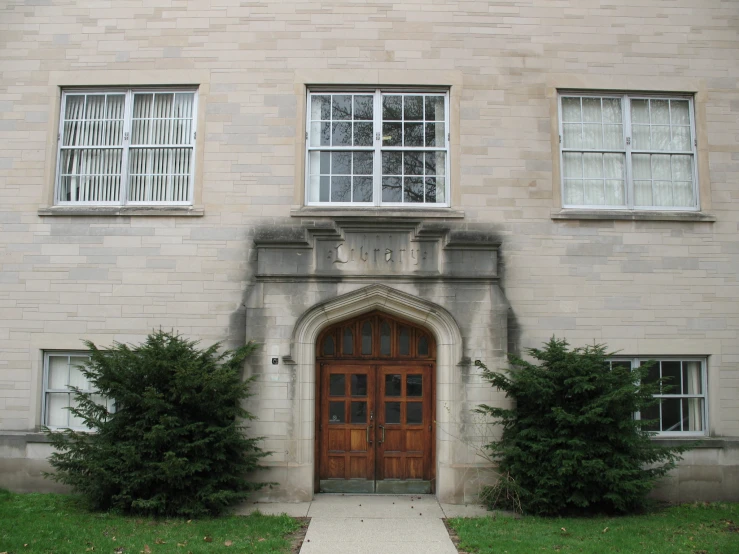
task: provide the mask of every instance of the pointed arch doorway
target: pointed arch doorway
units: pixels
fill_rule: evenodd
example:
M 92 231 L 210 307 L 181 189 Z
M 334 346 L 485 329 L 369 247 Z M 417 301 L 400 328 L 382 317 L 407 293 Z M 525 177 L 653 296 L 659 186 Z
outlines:
M 435 472 L 435 380 L 436 344 L 433 335 L 426 329 L 407 321 L 379 311 L 374 311 L 330 326 L 319 334 L 316 346 L 316 437 L 317 478 L 320 492 L 383 493 L 433 493 Z

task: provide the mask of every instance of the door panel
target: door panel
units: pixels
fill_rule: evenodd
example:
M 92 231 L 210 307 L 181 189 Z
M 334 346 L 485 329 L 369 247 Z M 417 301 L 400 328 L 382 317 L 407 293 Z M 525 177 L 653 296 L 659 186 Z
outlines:
M 365 364 L 322 364 L 319 424 L 321 440 L 320 449 L 320 474 L 321 490 L 332 491 L 339 484 L 327 482 L 334 480 L 360 480 L 364 483 L 353 483 L 352 490 L 358 492 L 372 492 L 375 473 L 374 466 L 373 429 L 374 423 L 371 419 L 374 399 L 374 381 L 371 377 L 373 368 Z
M 377 458 L 378 462 L 377 481 L 399 480 L 403 481 L 416 480 L 430 482 L 432 474 L 431 461 L 431 428 L 432 424 L 430 368 L 430 364 L 418 365 L 405 365 L 399 366 L 378 366 L 378 395 L 377 402 L 380 407 L 377 420 L 378 430 Z M 391 487 L 397 492 L 398 483 Z

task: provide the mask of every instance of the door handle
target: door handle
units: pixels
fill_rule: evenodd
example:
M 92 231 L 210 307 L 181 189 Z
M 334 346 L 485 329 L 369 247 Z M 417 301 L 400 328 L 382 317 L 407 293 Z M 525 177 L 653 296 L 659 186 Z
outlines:
M 371 425 L 369 425 L 366 429 L 366 440 L 369 445 L 373 444 L 372 443 L 372 441 L 370 438 L 370 430 L 371 430 L 373 426 Z
M 385 427 L 382 425 L 378 425 L 378 427 L 382 430 L 381 439 L 382 440 L 378 441 L 379 444 L 383 444 L 385 440 Z

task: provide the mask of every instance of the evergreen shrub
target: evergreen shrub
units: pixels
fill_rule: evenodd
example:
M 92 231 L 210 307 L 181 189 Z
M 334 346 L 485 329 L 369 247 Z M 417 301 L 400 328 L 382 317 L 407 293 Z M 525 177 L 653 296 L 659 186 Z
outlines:
M 511 369 L 503 373 L 491 371 L 480 361 L 475 362 L 491 385 L 503 391 L 515 404 L 509 409 L 481 405 L 477 411 L 495 418 L 502 427 L 502 438 L 486 446 L 502 475 L 497 484 L 485 490 L 483 496 L 490 509 L 519 509 L 526 513 L 548 515 L 633 512 L 645 508 L 648 494 L 658 479 L 675 466 L 685 448 L 669 448 L 655 444 L 644 427 L 653 421 L 636 420 L 634 414 L 658 401 L 652 396 L 669 383 L 646 382 L 649 364 L 633 370 L 608 362 L 612 355 L 603 344 L 570 349 L 567 341 L 553 338 L 540 349 L 526 350 L 539 363 L 530 363 L 516 356 L 510 356 Z
M 160 330 L 149 335 L 143 344 L 133 346 L 117 343 L 110 349 L 103 351 L 87 340 L 91 358 L 82 370 L 94 389 L 112 404 L 111 410 L 96 401 L 95 395 L 74 389 L 77 407 L 69 410 L 82 419 L 90 432 L 73 430 L 45 431 L 55 449 L 49 460 L 56 472 L 46 476 L 71 486 L 88 501 L 92 509 L 153 516 L 175 516 L 192 517 L 219 514 L 227 507 L 246 498 L 250 492 L 264 485 L 247 480 L 248 474 L 258 468 L 260 458 L 266 455 L 258 446 L 259 438 L 247 438 L 244 423 L 255 418 L 242 408 L 242 401 L 249 396 L 250 380 L 241 380 L 243 361 L 256 347 L 252 342 L 232 352 L 219 352 L 219 343 L 204 349 L 178 335 Z

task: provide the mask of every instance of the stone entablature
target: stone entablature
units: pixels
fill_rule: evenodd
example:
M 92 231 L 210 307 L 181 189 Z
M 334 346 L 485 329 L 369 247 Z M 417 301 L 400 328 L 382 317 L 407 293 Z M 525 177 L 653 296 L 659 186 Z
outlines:
M 254 242 L 258 252 L 257 279 L 283 277 L 309 276 L 313 278 L 330 277 L 354 278 L 381 277 L 385 279 L 467 279 L 493 281 L 497 279 L 497 252 L 499 244 L 492 235 L 486 233 L 453 230 L 452 226 L 438 223 L 426 224 L 419 221 L 381 221 L 361 219 L 337 220 L 332 226 L 305 228 L 274 228 L 260 229 Z

